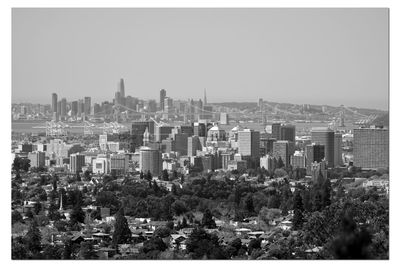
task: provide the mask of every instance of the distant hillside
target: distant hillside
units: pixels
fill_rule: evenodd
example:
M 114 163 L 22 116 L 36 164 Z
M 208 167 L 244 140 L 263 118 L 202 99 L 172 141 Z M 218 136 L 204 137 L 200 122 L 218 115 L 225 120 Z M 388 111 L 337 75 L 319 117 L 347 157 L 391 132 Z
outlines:
M 389 127 L 389 113 L 387 113 L 385 114 L 380 116 L 375 119 L 372 123 L 374 125 L 380 125 Z

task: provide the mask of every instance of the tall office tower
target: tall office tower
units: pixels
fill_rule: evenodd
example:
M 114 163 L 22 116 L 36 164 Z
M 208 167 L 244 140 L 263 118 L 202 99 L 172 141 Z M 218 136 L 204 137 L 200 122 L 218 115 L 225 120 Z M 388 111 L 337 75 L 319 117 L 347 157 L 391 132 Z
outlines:
M 354 165 L 358 167 L 371 169 L 382 168 L 389 168 L 389 130 L 386 128 L 371 127 L 369 128 L 362 128 L 354 129 L 353 151 L 354 157 Z
M 238 145 L 239 147 L 238 152 L 243 156 L 249 156 L 255 159 L 260 157 L 260 153 L 259 155 L 260 145 L 260 132 L 248 129 L 244 129 L 244 130 L 238 132 Z
M 188 134 L 184 133 L 177 133 L 173 135 L 173 139 L 175 140 L 175 151 L 179 153 L 180 156 L 187 155 L 188 153 Z
M 57 95 L 58 94 L 54 93 L 52 95 L 52 113 L 57 112 Z
M 150 136 L 154 135 L 154 127 L 155 123 L 152 121 L 134 121 L 136 122 L 132 122 L 132 128 L 131 133 L 133 140 L 134 145 L 135 147 L 144 145 L 143 144 L 143 141 L 144 133 L 146 130 L 147 127 L 150 134 Z
M 292 166 L 294 169 L 299 168 L 305 168 L 306 166 L 306 159 L 305 155 L 303 151 L 295 151 L 295 152 L 290 158 L 290 162 Z
M 96 103 L 95 103 L 93 107 L 93 115 L 95 115 L 101 112 L 101 108 L 100 104 Z
M 121 98 L 125 98 L 125 91 L 124 80 L 125 79 L 121 78 L 118 85 Z
M 169 97 L 165 97 L 164 100 L 164 112 L 168 113 L 170 113 L 168 114 L 173 113 L 174 108 L 173 105 L 173 99 Z
M 232 153 L 227 152 L 225 153 L 221 153 L 221 165 L 223 166 L 221 166 L 223 170 L 227 170 L 228 168 L 228 166 L 229 162 L 233 160 L 234 156 L 234 154 Z
M 290 141 L 288 141 L 280 140 L 273 143 L 273 155 L 278 161 L 279 157 L 280 157 L 287 168 L 290 164 L 290 156 L 294 153 L 295 147 L 294 143 Z
M 181 133 L 185 133 L 189 135 L 187 136 L 193 136 L 194 134 L 194 129 L 192 125 L 181 125 L 179 126 L 180 130 Z
M 84 97 L 84 112 L 87 117 L 90 113 L 91 109 L 91 97 Z
M 328 163 L 328 167 L 334 167 L 334 131 L 328 128 L 324 127 L 316 127 L 311 129 L 311 141 L 314 143 L 324 145 L 325 149 L 325 158 Z
M 154 149 L 147 147 L 141 147 L 140 150 L 139 166 L 140 170 L 144 173 L 150 172 L 153 176 L 153 177 L 158 176 L 162 170 L 162 157 L 161 153 L 158 149 Z
M 61 117 L 65 119 L 67 115 L 67 103 L 66 98 L 62 98 L 61 101 Z
M 195 113 L 200 114 L 202 114 L 204 110 L 203 111 L 204 106 L 203 101 L 200 99 L 199 99 L 196 106 L 195 111 Z
M 272 172 L 275 168 L 274 161 L 274 157 L 270 155 L 267 155 L 260 158 L 260 168 L 264 167 L 268 172 Z
M 159 125 L 158 124 L 155 128 L 155 132 L 154 134 L 155 140 L 156 142 L 160 142 L 163 140 L 167 139 L 171 133 L 173 128 L 174 128 L 173 126 Z
M 203 123 L 195 122 L 193 125 L 194 131 L 194 135 L 201 137 L 206 137 L 207 135 L 207 126 Z
M 60 117 L 61 115 L 62 104 L 60 103 L 62 103 L 61 100 L 57 102 L 57 116 Z
M 72 173 L 81 172 L 82 170 L 82 168 L 85 164 L 85 155 L 84 155 L 77 153 L 75 154 L 71 154 L 70 157 L 70 170 Z
M 33 167 L 41 167 L 45 166 L 45 154 L 44 152 L 36 151 L 34 152 L 29 152 L 28 154 L 28 158 L 30 161 L 30 166 Z
M 79 99 L 78 102 L 78 114 L 76 115 L 81 116 L 82 113 L 84 113 L 84 103 L 82 99 Z
M 160 92 L 160 110 L 163 111 L 164 111 L 164 103 L 166 95 L 166 91 L 165 89 L 161 89 Z
M 128 170 L 129 166 L 129 155 L 127 154 L 115 154 L 110 156 L 110 171 L 118 174 L 122 174 L 126 172 Z
M 75 117 L 76 115 L 77 117 L 78 111 L 78 101 L 72 101 L 71 106 L 71 116 Z
M 148 129 L 147 127 L 143 135 L 143 144 L 144 146 L 148 146 L 150 142 L 150 134 L 148 130 Z
M 280 140 L 285 140 L 293 142 L 295 142 L 296 129 L 294 125 L 284 125 L 280 127 L 282 128 L 281 129 Z
M 203 104 L 206 105 L 207 105 L 207 98 L 206 94 L 206 90 L 204 87 L 204 100 Z
M 340 133 L 335 133 L 334 136 L 334 167 L 343 165 L 342 158 L 342 134 Z
M 275 138 L 277 140 L 281 140 L 281 123 L 273 123 L 272 126 L 272 138 Z
M 305 149 L 306 157 L 306 171 L 307 175 L 311 175 L 312 173 L 312 164 L 315 162 L 319 163 L 320 162 L 325 158 L 325 147 L 324 145 L 314 144 L 310 144 L 312 145 L 307 145 Z
M 202 147 L 198 136 L 190 136 L 192 137 L 188 137 L 188 156 L 193 157 L 191 156 L 196 156 L 197 149 L 198 150 L 202 150 Z

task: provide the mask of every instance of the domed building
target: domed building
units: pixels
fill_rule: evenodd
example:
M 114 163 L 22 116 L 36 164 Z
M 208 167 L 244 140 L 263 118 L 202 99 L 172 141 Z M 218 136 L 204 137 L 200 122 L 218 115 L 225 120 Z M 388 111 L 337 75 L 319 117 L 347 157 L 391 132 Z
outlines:
M 213 127 L 208 130 L 207 139 L 207 141 L 225 141 L 226 139 L 226 135 L 225 130 L 220 129 L 218 125 L 214 125 Z

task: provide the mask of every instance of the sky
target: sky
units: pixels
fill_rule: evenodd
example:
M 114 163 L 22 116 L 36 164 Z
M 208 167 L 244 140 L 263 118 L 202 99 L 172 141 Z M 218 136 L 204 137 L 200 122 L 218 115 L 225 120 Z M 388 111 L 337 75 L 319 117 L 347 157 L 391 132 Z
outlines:
M 257 102 L 259 97 L 267 101 L 300 104 L 340 105 L 388 110 L 389 62 L 388 9 L 365 8 L 361 9 L 300 9 L 229 8 L 201 9 L 197 8 L 119 9 L 13 8 L 12 13 L 12 103 L 25 102 L 51 104 L 51 93 L 57 93 L 60 100 L 63 96 L 70 102 L 90 95 L 93 102 L 112 101 L 120 78 L 125 79 L 125 94 L 144 99 L 159 99 L 159 89 L 165 89 L 169 97 L 182 100 L 203 98 L 203 92 L 206 88 L 208 102 Z

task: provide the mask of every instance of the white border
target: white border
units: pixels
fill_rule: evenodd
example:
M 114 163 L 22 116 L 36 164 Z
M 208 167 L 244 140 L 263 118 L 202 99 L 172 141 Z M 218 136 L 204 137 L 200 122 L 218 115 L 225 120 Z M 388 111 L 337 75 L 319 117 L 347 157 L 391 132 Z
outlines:
M 325 1 L 258 1 L 254 0 L 244 1 L 233 0 L 229 1 L 218 0 L 214 1 L 164 1 L 160 0 L 138 1 L 117 0 L 113 1 L 106 1 L 102 0 L 96 1 L 85 0 L 81 1 L 76 0 L 64 1 L 11 1 L 1 1 L 0 26 L 2 35 L 1 48 L 1 92 L 6 102 L 0 105 L 3 127 L 0 135 L 4 141 L 3 152 L 0 157 L 3 184 L 1 197 L 2 211 L 5 215 L 1 221 L 2 230 L 1 257 L 3 263 L 23 266 L 23 264 L 36 265 L 60 264 L 65 266 L 70 265 L 72 261 L 11 261 L 10 243 L 10 203 L 11 195 L 9 173 L 11 161 L 9 152 L 11 139 L 11 17 L 11 7 L 303 7 L 386 7 L 390 8 L 390 116 L 391 120 L 390 129 L 390 168 L 390 188 L 391 192 L 390 197 L 390 261 L 268 261 L 251 261 L 245 264 L 282 266 L 291 265 L 330 265 L 334 264 L 371 266 L 376 264 L 383 265 L 399 265 L 399 247 L 395 238 L 399 236 L 398 223 L 399 219 L 398 214 L 397 203 L 400 203 L 397 191 L 399 182 L 395 167 L 398 157 L 395 152 L 400 138 L 396 138 L 395 133 L 399 133 L 399 127 L 395 119 L 399 113 L 399 92 L 400 88 L 398 80 L 399 71 L 399 56 L 398 47 L 400 47 L 399 37 L 400 13 L 399 1 L 355 1 L 351 0 Z M 98 265 L 112 264 L 131 265 L 135 264 L 146 265 L 164 265 L 179 266 L 211 264 L 216 265 L 243 265 L 244 261 L 190 261 L 126 261 L 122 262 L 94 261 L 74 261 L 73 264 Z

